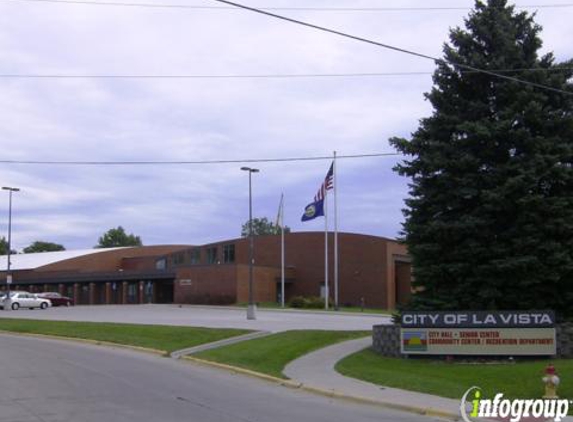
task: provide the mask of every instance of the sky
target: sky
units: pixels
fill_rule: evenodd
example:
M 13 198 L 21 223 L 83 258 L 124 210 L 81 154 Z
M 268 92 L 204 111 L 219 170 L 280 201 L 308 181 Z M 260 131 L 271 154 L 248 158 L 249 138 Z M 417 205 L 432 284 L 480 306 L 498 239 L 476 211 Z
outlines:
M 433 112 L 423 94 L 431 89 L 433 62 L 241 10 L 119 6 L 16 0 L 0 0 L 0 140 L 0 160 L 57 161 L 176 161 L 235 160 L 318 156 L 395 153 L 387 140 L 394 136 L 407 137 L 417 129 L 419 120 Z M 12 244 L 18 251 L 37 240 L 61 243 L 68 249 L 92 248 L 104 232 L 119 225 L 142 238 L 144 244 L 200 244 L 239 237 L 242 224 L 248 220 L 248 177 L 239 164 L 92 166 L 0 164 L 0 185 L 21 188 L 13 197 Z M 439 58 L 451 28 L 462 25 L 474 2 L 465 0 L 244 0 L 252 7 L 380 8 L 455 7 L 463 10 L 338 11 L 328 10 L 283 10 L 276 13 Z M 401 156 L 337 159 L 338 230 L 394 238 L 400 234 L 409 181 L 392 171 Z M 294 231 L 324 231 L 324 218 L 302 223 L 299 219 L 323 181 L 331 161 L 256 162 L 260 173 L 253 175 L 253 216 L 275 220 L 281 193 L 285 194 L 285 222 Z M 536 21 L 543 26 L 543 52 L 553 51 L 559 62 L 573 57 L 572 28 L 573 7 L 537 8 Z M 413 75 L 273 78 L 13 78 L 5 75 L 240 75 L 280 75 L 394 73 L 414 73 Z M 144 0 L 150 4 L 222 7 L 213 0 Z M 8 192 L 0 191 L 0 236 L 8 236 Z M 559 4 L 552 0 L 522 1 L 517 6 Z

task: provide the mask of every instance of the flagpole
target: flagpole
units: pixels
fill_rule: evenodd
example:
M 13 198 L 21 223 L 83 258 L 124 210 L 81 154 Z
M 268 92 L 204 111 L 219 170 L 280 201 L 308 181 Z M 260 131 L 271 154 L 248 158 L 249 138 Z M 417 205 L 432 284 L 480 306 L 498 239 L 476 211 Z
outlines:
M 285 306 L 285 253 L 284 218 L 284 194 L 281 197 L 281 212 L 280 210 L 281 216 L 281 307 L 284 308 Z
M 338 250 L 338 234 L 337 193 L 337 187 L 338 183 L 337 176 L 337 169 L 336 158 L 337 154 L 334 150 L 333 171 L 334 207 L 334 309 L 338 311 L 339 305 L 339 285 Z
M 328 209 L 327 202 L 327 189 L 324 189 L 324 210 L 325 232 L 325 310 L 328 310 L 329 296 L 329 290 L 328 269 L 328 238 L 327 207 Z

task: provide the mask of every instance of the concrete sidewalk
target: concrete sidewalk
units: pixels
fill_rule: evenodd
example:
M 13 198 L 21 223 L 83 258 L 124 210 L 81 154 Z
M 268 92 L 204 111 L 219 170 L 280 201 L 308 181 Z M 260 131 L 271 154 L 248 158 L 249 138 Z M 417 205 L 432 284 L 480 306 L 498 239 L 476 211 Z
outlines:
M 335 395 L 376 403 L 390 407 L 436 417 L 441 417 L 453 420 L 461 420 L 460 407 L 460 400 L 444 398 L 427 394 L 380 386 L 344 376 L 335 371 L 334 367 L 337 362 L 349 355 L 371 346 L 372 342 L 371 337 L 368 337 L 336 344 L 316 351 L 291 362 L 283 371 L 285 375 L 294 381 L 308 387 L 331 392 Z M 573 417 L 567 417 L 562 420 L 569 422 L 573 421 Z
M 304 385 L 331 391 L 336 394 L 346 395 L 381 403 L 394 407 L 434 416 L 442 416 L 456 419 L 459 414 L 460 401 L 436 396 L 380 386 L 344 376 L 335 371 L 334 366 L 338 361 L 351 354 L 371 346 L 372 342 L 371 337 L 358 339 L 336 344 L 319 350 L 304 356 L 290 363 L 283 372 L 288 377 Z
M 244 335 L 232 337 L 217 341 L 203 344 L 196 346 L 184 349 L 175 351 L 170 354 L 171 357 L 177 359 L 181 358 L 182 356 L 189 355 L 203 351 L 217 348 L 226 346 L 237 343 L 267 336 L 274 333 L 267 331 L 256 331 Z

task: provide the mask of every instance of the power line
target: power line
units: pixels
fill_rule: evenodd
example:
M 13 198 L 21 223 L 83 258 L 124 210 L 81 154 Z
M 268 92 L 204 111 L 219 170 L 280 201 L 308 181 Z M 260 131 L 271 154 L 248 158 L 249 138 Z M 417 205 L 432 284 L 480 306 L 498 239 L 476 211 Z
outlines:
M 436 63 L 452 65 L 456 67 L 481 73 L 503 79 L 562 94 L 569 95 L 573 95 L 573 92 L 568 91 L 524 80 L 514 77 L 505 75 L 463 64 L 445 60 L 411 50 L 379 42 L 340 31 L 299 20 L 245 5 L 227 0 L 213 0 L 213 1 L 225 4 L 266 16 L 303 26 L 320 31 L 340 36 L 346 38 L 384 48 L 390 50 L 409 55 L 434 61 Z
M 336 12 L 381 12 L 440 11 L 463 10 L 471 10 L 471 7 L 435 7 L 427 6 L 425 7 L 260 7 L 261 10 L 284 11 Z M 103 6 L 133 7 L 144 8 L 162 8 L 181 9 L 204 10 L 237 10 L 237 8 L 232 6 L 211 6 L 176 4 L 131 3 L 125 2 L 104 2 L 89 0 L 4 0 L 2 1 L 69 4 Z M 536 4 L 515 6 L 520 9 L 573 8 L 573 3 L 557 3 L 555 4 Z
M 303 26 L 320 31 L 325 32 L 387 49 L 409 55 L 430 60 L 437 64 L 441 63 L 454 66 L 463 69 L 474 71 L 492 76 L 545 90 L 567 95 L 573 95 L 573 92 L 529 81 L 483 69 L 476 68 L 472 66 L 445 60 L 425 54 L 392 45 L 379 42 L 340 31 L 284 16 L 261 9 L 248 6 L 228 0 L 213 0 L 213 1 L 244 10 Z M 124 6 L 145 5 L 145 7 L 178 7 L 186 5 L 162 5 L 142 3 L 133 3 L 89 2 L 85 0 L 15 0 L 19 1 L 52 2 L 63 3 L 109 5 L 120 5 Z
M 10 74 L 0 74 L 0 78 L 9 79 L 277 79 L 300 78 L 318 78 L 329 77 L 333 78 L 344 77 L 369 77 L 392 76 L 410 76 L 429 75 L 433 72 L 387 72 L 359 73 L 305 74 L 247 74 L 243 75 L 237 74 L 213 75 L 201 74 L 156 75 L 150 74 L 118 74 L 114 75 L 108 74 Z
M 533 82 L 528 81 L 487 70 L 478 68 L 460 63 L 449 61 L 411 50 L 379 42 L 332 29 L 281 15 L 227 0 L 213 0 L 213 1 L 240 9 L 249 11 L 324 32 L 361 42 L 366 43 L 394 51 L 413 56 L 430 60 L 437 64 L 445 64 L 454 66 L 459 68 L 477 72 L 541 89 L 567 95 L 573 95 L 573 92 Z M 107 3 L 91 2 L 75 0 L 15 0 L 19 1 L 51 2 L 108 5 L 123 5 L 127 6 L 140 5 L 151 5 L 144 3 Z M 177 7 L 185 5 L 152 5 L 149 7 Z
M 134 166 L 169 165 L 177 166 L 178 165 L 199 165 L 222 164 L 259 163 L 314 161 L 332 160 L 334 156 L 310 156 L 308 157 L 268 158 L 254 159 L 250 158 L 244 159 L 214 160 L 174 161 L 60 161 L 38 160 L 0 160 L 0 164 L 37 165 L 59 165 L 82 166 Z M 384 157 L 399 156 L 402 154 L 394 153 L 373 153 L 369 154 L 337 155 L 337 159 L 354 159 Z
M 247 74 L 243 75 L 237 74 L 212 75 L 204 74 L 174 74 L 170 75 L 138 74 L 39 74 L 0 74 L 0 78 L 9 79 L 285 79 L 310 78 L 371 77 L 415 76 L 430 75 L 434 72 L 426 71 L 413 71 L 409 72 L 403 71 L 401 72 L 374 72 L 352 73 L 333 73 L 329 74 L 321 73 L 297 74 Z M 493 69 L 489 72 L 502 73 L 539 72 L 550 72 L 573 71 L 573 67 L 556 67 L 552 68 L 527 68 L 505 69 Z M 476 71 L 462 71 L 461 73 L 467 74 L 480 73 Z
M 300 78 L 318 78 L 329 77 L 333 78 L 342 77 L 368 77 L 391 76 L 410 76 L 429 75 L 433 72 L 377 72 L 375 73 L 343 73 L 321 74 L 248 74 L 244 75 L 236 74 L 217 75 L 195 74 L 162 75 L 142 74 L 119 74 L 115 75 L 105 74 L 6 74 L 0 74 L 0 78 L 11 79 L 111 79 L 277 79 Z

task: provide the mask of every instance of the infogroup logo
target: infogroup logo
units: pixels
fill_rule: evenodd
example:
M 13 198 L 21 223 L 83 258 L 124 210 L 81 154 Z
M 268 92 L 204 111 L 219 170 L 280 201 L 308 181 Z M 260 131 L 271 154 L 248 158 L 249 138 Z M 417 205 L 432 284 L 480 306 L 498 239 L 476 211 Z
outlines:
M 524 418 L 541 418 L 558 422 L 562 421 L 567 415 L 569 410 L 570 401 L 565 399 L 504 399 L 503 393 L 497 393 L 492 400 L 482 398 L 482 393 L 480 387 L 474 386 L 466 391 L 461 400 L 460 410 L 462 419 L 466 422 L 475 422 L 481 419 L 498 418 L 512 422 L 519 422 Z M 471 410 L 468 411 L 466 403 L 471 398 Z

